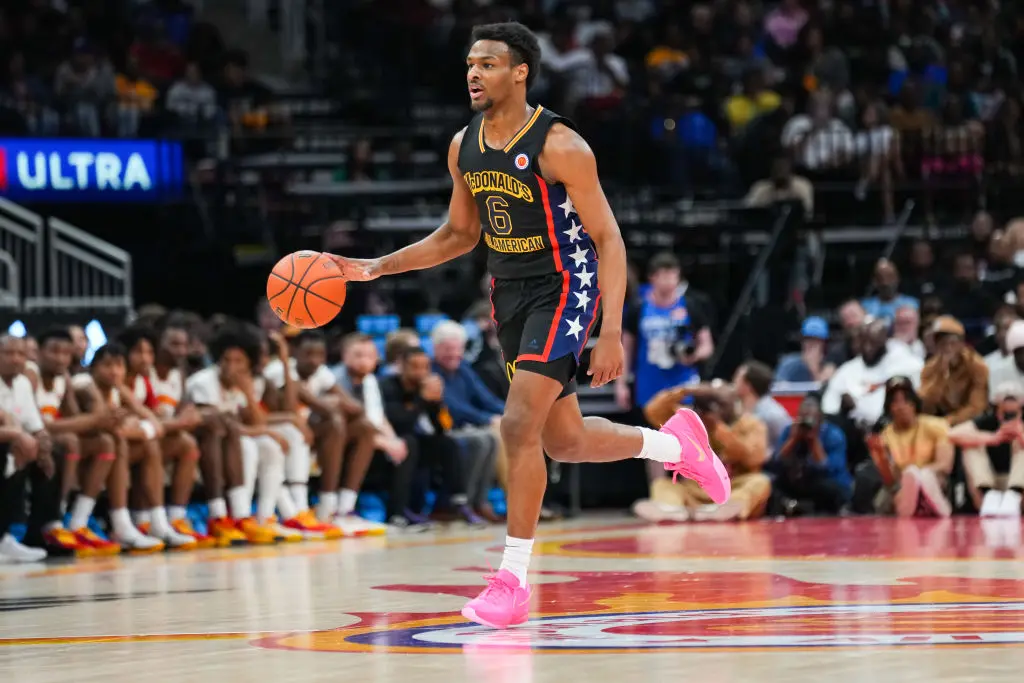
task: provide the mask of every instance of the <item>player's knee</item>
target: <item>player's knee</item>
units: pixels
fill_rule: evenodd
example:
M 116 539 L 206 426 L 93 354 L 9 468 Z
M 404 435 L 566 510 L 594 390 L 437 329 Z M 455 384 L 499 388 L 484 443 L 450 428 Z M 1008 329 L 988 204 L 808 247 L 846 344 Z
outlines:
M 544 450 L 551 459 L 561 462 L 571 463 L 584 461 L 583 444 L 583 439 L 581 434 L 560 434 L 555 436 L 546 436 L 543 443 Z
M 191 433 L 185 432 L 178 432 L 176 439 L 177 440 L 176 444 L 182 454 L 191 454 L 198 451 L 198 443 L 195 437 Z
M 518 445 L 530 444 L 540 440 L 540 430 L 541 424 L 529 408 L 522 408 L 506 407 L 506 411 L 501 421 L 500 428 L 502 439 L 509 448 L 513 449 Z
M 59 434 L 55 439 L 55 441 L 66 455 L 78 455 L 81 451 L 80 441 L 77 435 L 70 433 Z
M 112 434 L 104 432 L 94 436 L 95 446 L 97 450 L 96 455 L 113 454 L 117 451 L 117 444 L 116 440 Z

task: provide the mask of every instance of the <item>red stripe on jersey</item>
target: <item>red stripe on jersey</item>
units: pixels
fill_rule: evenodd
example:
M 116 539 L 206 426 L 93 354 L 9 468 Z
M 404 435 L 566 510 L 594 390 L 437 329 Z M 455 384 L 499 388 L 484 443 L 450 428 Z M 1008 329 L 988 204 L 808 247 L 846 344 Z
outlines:
M 559 302 L 552 321 L 544 348 L 543 354 L 528 354 L 520 355 L 516 360 L 534 360 L 542 362 L 546 362 L 550 360 L 550 355 L 557 336 L 558 330 L 568 298 L 571 274 L 568 270 L 562 270 L 563 284 Z
M 547 182 L 540 176 L 535 174 L 540 189 L 543 208 L 544 208 L 549 238 L 555 264 L 556 272 L 563 272 L 564 270 L 560 257 L 560 250 L 556 234 L 553 216 L 551 208 Z

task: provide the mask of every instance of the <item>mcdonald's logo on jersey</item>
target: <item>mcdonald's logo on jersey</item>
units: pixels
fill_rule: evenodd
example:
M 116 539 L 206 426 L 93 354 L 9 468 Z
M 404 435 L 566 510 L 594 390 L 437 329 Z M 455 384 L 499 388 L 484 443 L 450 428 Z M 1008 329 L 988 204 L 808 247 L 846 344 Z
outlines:
M 504 194 L 529 203 L 534 201 L 533 191 L 529 186 L 503 171 L 482 171 L 468 172 L 464 174 L 464 178 L 474 196 L 482 192 L 488 192 Z

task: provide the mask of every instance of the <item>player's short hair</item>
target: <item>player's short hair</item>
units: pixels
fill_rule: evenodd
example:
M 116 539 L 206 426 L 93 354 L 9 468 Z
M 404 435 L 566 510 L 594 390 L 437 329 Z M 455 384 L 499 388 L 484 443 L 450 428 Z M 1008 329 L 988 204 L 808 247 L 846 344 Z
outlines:
M 119 358 L 123 360 L 126 358 L 126 348 L 120 343 L 115 341 L 104 345 L 97 349 L 92 358 L 90 365 L 92 368 L 108 358 L 117 359 Z
M 118 335 L 117 340 L 128 351 L 132 351 L 141 341 L 148 341 L 154 350 L 158 347 L 158 336 L 156 332 L 148 326 L 139 325 L 135 325 L 125 329 Z
M 323 344 L 327 344 L 326 336 L 322 331 L 313 329 L 315 330 L 304 330 L 294 337 L 294 345 L 299 348 L 307 343 Z
M 355 345 L 363 343 L 373 343 L 374 341 L 370 335 L 358 332 L 353 332 L 343 337 L 341 341 L 341 347 L 343 353 Z
M 770 392 L 773 381 L 774 373 L 772 369 L 767 365 L 758 361 L 749 361 L 744 364 L 745 371 L 744 378 L 758 397 L 762 397 L 766 395 Z
M 220 327 L 209 342 L 209 349 L 214 361 L 220 361 L 228 349 L 234 348 L 242 351 L 248 357 L 251 367 L 255 368 L 259 366 L 262 353 L 260 337 L 245 325 L 235 322 L 227 322 Z
M 52 327 L 45 330 L 35 338 L 40 349 L 47 343 L 52 340 L 64 342 L 73 343 L 73 339 L 67 327 Z
M 678 258 L 672 252 L 660 252 L 652 257 L 648 265 L 648 275 L 650 276 L 662 270 L 672 270 L 681 271 L 681 265 Z
M 534 33 L 524 25 L 518 22 L 502 22 L 475 26 L 471 35 L 471 43 L 483 40 L 487 40 L 504 43 L 508 46 L 511 64 L 516 66 L 525 63 L 528 68 L 526 83 L 527 88 L 531 87 L 539 73 L 541 51 L 538 39 Z
M 429 357 L 425 349 L 419 346 L 409 346 L 402 350 L 400 358 L 403 364 L 415 356 L 422 355 Z

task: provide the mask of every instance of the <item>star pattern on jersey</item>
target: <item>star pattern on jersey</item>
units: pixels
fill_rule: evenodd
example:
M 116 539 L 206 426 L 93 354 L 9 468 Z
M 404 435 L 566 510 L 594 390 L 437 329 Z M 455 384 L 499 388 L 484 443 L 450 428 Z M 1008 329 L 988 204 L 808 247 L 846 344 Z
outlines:
M 585 312 L 589 303 L 590 303 L 591 299 L 587 291 L 583 291 L 581 292 L 576 292 L 572 293 L 577 297 L 577 302 L 575 306 L 576 310 L 582 308 Z
M 580 234 L 583 225 L 577 224 L 575 220 L 571 220 L 571 228 L 563 233 L 568 236 L 571 244 L 581 239 Z
M 582 287 L 593 287 L 592 280 L 594 273 L 592 272 L 588 272 L 585 265 L 579 273 L 575 273 L 575 276 L 580 279 L 580 283 Z
M 580 316 L 577 316 L 575 320 L 567 320 L 570 329 L 566 332 L 566 336 L 573 336 L 578 342 L 580 333 L 584 330 L 580 322 Z
M 582 249 L 580 245 L 576 245 L 576 251 L 568 255 L 572 258 L 576 267 L 580 266 L 584 264 L 587 258 L 588 249 Z
M 571 199 L 567 194 L 566 199 L 563 203 L 558 205 L 559 208 L 563 209 L 565 218 L 568 218 L 571 213 L 576 213 Z

